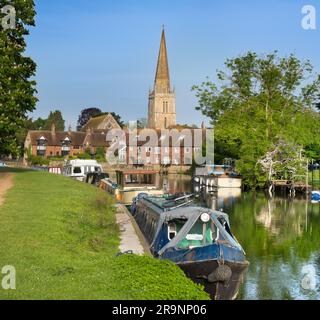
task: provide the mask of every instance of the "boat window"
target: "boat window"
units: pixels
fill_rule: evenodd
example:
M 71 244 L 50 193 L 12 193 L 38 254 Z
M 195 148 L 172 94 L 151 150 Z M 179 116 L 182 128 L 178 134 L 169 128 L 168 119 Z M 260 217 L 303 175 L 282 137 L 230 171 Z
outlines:
M 81 174 L 81 167 L 74 167 L 73 172 L 75 174 Z
M 218 220 L 221 224 L 231 237 L 233 237 L 232 233 L 231 232 L 230 228 L 226 220 L 222 217 L 221 217 L 219 218 L 218 219 Z
M 179 248 L 191 248 L 203 246 L 212 244 L 217 241 L 220 240 L 220 235 L 219 231 L 217 227 L 211 219 L 208 223 L 204 223 L 199 219 L 190 230 L 186 236 L 178 245 Z
M 169 240 L 173 240 L 177 234 L 177 227 L 175 223 L 169 223 L 168 226 L 168 236 Z

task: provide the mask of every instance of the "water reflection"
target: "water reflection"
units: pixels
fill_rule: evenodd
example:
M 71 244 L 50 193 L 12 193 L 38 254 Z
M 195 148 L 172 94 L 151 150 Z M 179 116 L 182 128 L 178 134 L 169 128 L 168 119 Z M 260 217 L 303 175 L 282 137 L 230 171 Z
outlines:
M 310 204 L 308 200 L 301 198 L 290 199 L 286 197 L 280 196 L 270 199 L 263 193 L 243 193 L 236 189 L 219 190 L 217 194 L 211 189 L 193 189 L 190 177 L 180 176 L 170 176 L 162 178 L 169 188 L 171 193 L 196 191 L 202 194 L 204 205 L 217 210 L 221 209 L 229 214 L 233 232 L 246 251 L 250 266 L 239 292 L 238 299 L 320 299 L 320 206 Z M 315 287 L 306 287 L 301 284 L 309 277 L 315 281 Z M 313 274 L 309 271 L 314 270 Z

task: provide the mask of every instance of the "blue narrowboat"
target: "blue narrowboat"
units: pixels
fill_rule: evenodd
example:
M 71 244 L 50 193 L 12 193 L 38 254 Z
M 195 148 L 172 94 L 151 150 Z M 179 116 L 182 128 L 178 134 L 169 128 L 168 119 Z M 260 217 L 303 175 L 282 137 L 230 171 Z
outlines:
M 196 282 L 203 284 L 213 299 L 235 299 L 237 295 L 242 278 L 249 265 L 244 250 L 233 235 L 231 231 L 228 214 L 199 206 L 195 204 L 193 195 L 188 195 L 165 197 L 158 197 L 140 194 L 132 201 L 131 212 L 143 234 L 152 254 L 157 258 L 170 260 L 177 264 L 186 274 Z

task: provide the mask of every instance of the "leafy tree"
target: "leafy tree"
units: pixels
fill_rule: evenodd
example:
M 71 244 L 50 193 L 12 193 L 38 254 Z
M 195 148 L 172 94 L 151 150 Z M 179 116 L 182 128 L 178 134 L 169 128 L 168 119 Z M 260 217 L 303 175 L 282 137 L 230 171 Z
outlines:
M 45 121 L 44 130 L 51 130 L 52 124 L 55 124 L 56 130 L 59 131 L 64 131 L 65 129 L 65 120 L 63 119 L 61 111 L 57 110 L 53 112 L 50 112 L 48 119 Z
M 210 118 L 215 128 L 215 140 L 221 154 L 215 158 L 222 158 L 226 156 L 237 159 L 237 170 L 244 175 L 246 182 L 249 186 L 263 185 L 265 181 L 265 176 L 261 176 L 261 171 L 257 165 L 257 161 L 269 151 L 281 140 L 305 147 L 320 139 L 320 129 L 318 125 L 320 119 L 319 114 L 314 111 L 314 106 L 318 98 L 320 90 L 320 79 L 319 75 L 314 76 L 312 66 L 309 61 L 303 62 L 292 55 L 284 58 L 278 57 L 277 52 L 262 56 L 249 52 L 244 56 L 233 59 L 228 59 L 225 64 L 227 71 L 219 71 L 217 75 L 218 82 L 214 83 L 208 80 L 198 86 L 192 87 L 200 101 L 197 109 Z
M 34 96 L 36 92 L 35 88 L 36 84 L 34 80 L 29 80 L 35 75 L 36 69 L 36 65 L 31 58 L 23 56 L 26 49 L 25 37 L 29 34 L 28 27 L 35 25 L 35 6 L 33 0 L 11 0 L 9 4 L 15 7 L 16 15 L 15 29 L 4 29 L 0 23 L 0 155 L 18 154 L 19 150 L 16 133 L 23 126 L 27 112 L 32 112 L 35 108 L 37 100 Z M 8 1 L 0 0 L 0 7 L 7 5 Z
M 143 129 L 147 128 L 147 119 L 145 118 L 141 118 L 137 120 L 137 129 Z
M 83 110 L 82 110 L 80 115 L 78 119 L 77 128 L 78 131 L 80 131 L 82 127 L 86 125 L 89 120 L 94 117 L 99 116 L 103 113 L 102 112 L 99 108 L 88 108 Z
M 44 130 L 44 127 L 45 129 L 47 119 L 43 119 L 39 117 L 38 119 L 33 122 L 33 130 Z M 30 128 L 29 130 L 31 130 Z

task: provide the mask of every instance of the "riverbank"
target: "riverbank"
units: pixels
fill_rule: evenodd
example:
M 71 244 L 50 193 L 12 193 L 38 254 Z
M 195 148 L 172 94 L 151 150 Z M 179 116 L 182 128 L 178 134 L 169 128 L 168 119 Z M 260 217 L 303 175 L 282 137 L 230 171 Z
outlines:
M 15 267 L 17 273 L 16 290 L 5 291 L 0 288 L 0 299 L 109 299 L 113 300 L 144 299 L 209 299 L 208 295 L 198 286 L 188 279 L 180 269 L 170 262 L 157 260 L 147 256 L 126 255 L 118 257 L 120 241 L 120 231 L 116 221 L 116 212 L 112 198 L 97 188 L 70 179 L 41 172 L 6 169 L 0 169 L 0 175 L 10 172 L 14 174 L 13 181 L 14 185 L 6 194 L 0 212 L 0 266 L 11 265 Z
M 3 204 L 5 197 L 6 192 L 12 187 L 13 183 L 13 178 L 11 173 L 2 173 L 4 174 L 0 175 L 0 206 Z

